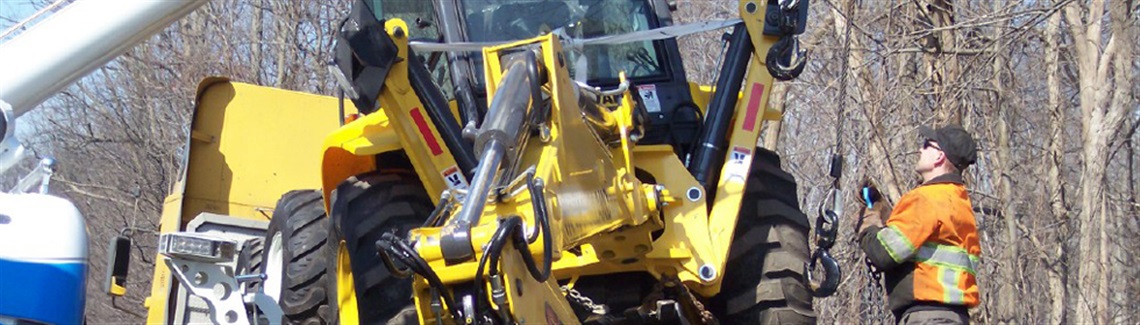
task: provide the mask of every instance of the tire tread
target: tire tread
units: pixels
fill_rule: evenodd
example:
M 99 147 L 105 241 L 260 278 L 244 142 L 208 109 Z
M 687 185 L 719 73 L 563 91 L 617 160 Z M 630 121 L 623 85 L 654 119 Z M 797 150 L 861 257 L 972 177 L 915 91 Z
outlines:
M 812 308 L 812 297 L 802 281 L 803 265 L 809 258 L 808 233 L 809 229 L 806 216 L 799 208 L 795 181 L 791 174 L 781 170 L 778 154 L 761 148 L 757 148 L 742 204 L 729 254 L 728 269 L 723 280 L 721 293 L 711 299 L 711 307 L 723 324 L 815 324 L 817 315 Z

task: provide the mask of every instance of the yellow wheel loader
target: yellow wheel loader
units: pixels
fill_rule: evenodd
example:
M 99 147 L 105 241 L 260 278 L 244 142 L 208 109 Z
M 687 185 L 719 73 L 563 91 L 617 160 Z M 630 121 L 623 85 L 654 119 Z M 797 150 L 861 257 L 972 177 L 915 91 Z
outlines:
M 339 27 L 334 67 L 343 96 L 338 99 L 282 91 L 215 79 L 202 82 L 182 189 L 168 198 L 161 225 L 164 233 L 206 228 L 242 238 L 232 274 L 279 303 L 282 320 L 291 323 L 381 324 L 588 323 L 815 323 L 812 298 L 833 292 L 839 272 L 827 255 L 813 257 L 808 250 L 809 222 L 800 209 L 793 177 L 781 169 L 778 155 L 756 145 L 764 120 L 779 120 L 782 113 L 766 109 L 773 79 L 792 79 L 802 71 L 805 57 L 796 38 L 806 22 L 807 1 L 740 0 L 740 19 L 723 23 L 731 29 L 716 86 L 701 86 L 687 80 L 675 37 L 701 27 L 674 25 L 669 1 L 662 0 L 499 1 L 495 0 L 359 0 Z M 148 322 L 190 322 L 185 291 L 170 276 L 182 277 L 177 264 L 156 264 Z M 823 287 L 813 284 L 810 271 L 820 260 L 828 269 Z M 263 240 L 240 237 L 266 228 Z M 251 320 L 279 317 L 250 312 Z

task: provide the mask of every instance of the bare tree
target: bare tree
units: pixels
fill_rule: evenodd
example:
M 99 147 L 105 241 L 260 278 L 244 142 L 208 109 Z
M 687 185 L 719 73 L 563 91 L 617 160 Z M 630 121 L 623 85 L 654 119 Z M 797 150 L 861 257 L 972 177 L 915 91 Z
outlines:
M 1059 62 L 1061 48 L 1058 41 L 1061 22 L 1060 12 L 1049 15 L 1044 31 L 1044 62 L 1047 98 L 1045 113 L 1048 117 L 1048 124 L 1047 148 L 1042 156 L 1046 158 L 1041 165 L 1045 170 L 1046 179 L 1044 183 L 1046 189 L 1045 202 L 1049 202 L 1052 219 L 1058 221 L 1066 230 L 1070 229 L 1069 211 L 1065 198 L 1066 183 L 1062 173 L 1065 157 L 1064 149 L 1065 145 L 1064 127 L 1066 110 L 1062 98 L 1061 80 Z M 1061 245 L 1058 249 L 1062 254 L 1052 254 L 1041 245 L 1036 232 L 1027 232 L 1028 237 L 1038 249 L 1038 254 L 1043 265 L 1047 266 L 1046 278 L 1049 284 L 1049 296 L 1052 302 L 1048 319 L 1052 323 L 1060 323 L 1064 318 L 1065 312 L 1069 310 L 1065 306 L 1069 299 L 1065 296 L 1068 292 L 1063 280 L 1067 270 L 1058 262 L 1071 253 L 1068 249 L 1069 245 Z
M 1079 214 L 1079 251 L 1081 255 L 1078 271 L 1078 286 L 1081 299 L 1078 303 L 1074 320 L 1079 323 L 1108 323 L 1109 293 L 1109 244 L 1107 230 L 1111 224 L 1106 206 L 1105 181 L 1109 142 L 1121 127 L 1127 112 L 1126 103 L 1131 66 L 1133 40 L 1130 31 L 1131 4 L 1127 2 L 1106 7 L 1104 0 L 1092 0 L 1085 6 L 1073 1 L 1065 7 L 1064 14 L 1074 41 L 1072 47 L 1077 67 L 1081 130 L 1083 168 L 1081 172 L 1081 210 Z M 1106 22 L 1111 22 L 1111 31 L 1104 40 L 1106 34 L 1102 31 Z M 1110 17 L 1104 17 L 1106 10 Z

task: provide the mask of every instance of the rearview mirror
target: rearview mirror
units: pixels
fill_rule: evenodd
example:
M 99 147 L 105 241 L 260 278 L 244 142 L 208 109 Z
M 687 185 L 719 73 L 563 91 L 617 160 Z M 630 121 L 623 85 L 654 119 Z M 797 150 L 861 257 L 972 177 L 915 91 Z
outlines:
M 115 296 L 124 296 L 126 292 L 125 284 L 126 285 L 129 268 L 130 256 L 130 250 L 132 242 L 129 237 L 117 236 L 110 241 L 108 248 L 108 252 L 107 275 L 104 280 L 104 291 L 110 295 Z

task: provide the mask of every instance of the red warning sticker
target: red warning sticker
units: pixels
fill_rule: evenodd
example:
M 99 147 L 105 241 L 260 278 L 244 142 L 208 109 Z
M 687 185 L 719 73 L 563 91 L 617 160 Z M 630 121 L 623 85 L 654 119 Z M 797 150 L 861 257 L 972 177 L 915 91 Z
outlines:
M 744 182 L 748 173 L 752 158 L 752 150 L 744 147 L 735 146 L 729 154 L 728 160 L 724 168 L 724 177 L 731 181 Z
M 452 166 L 444 170 L 441 174 L 446 182 L 449 188 L 453 189 L 462 190 L 466 190 L 468 187 L 468 183 L 464 176 L 456 166 Z

